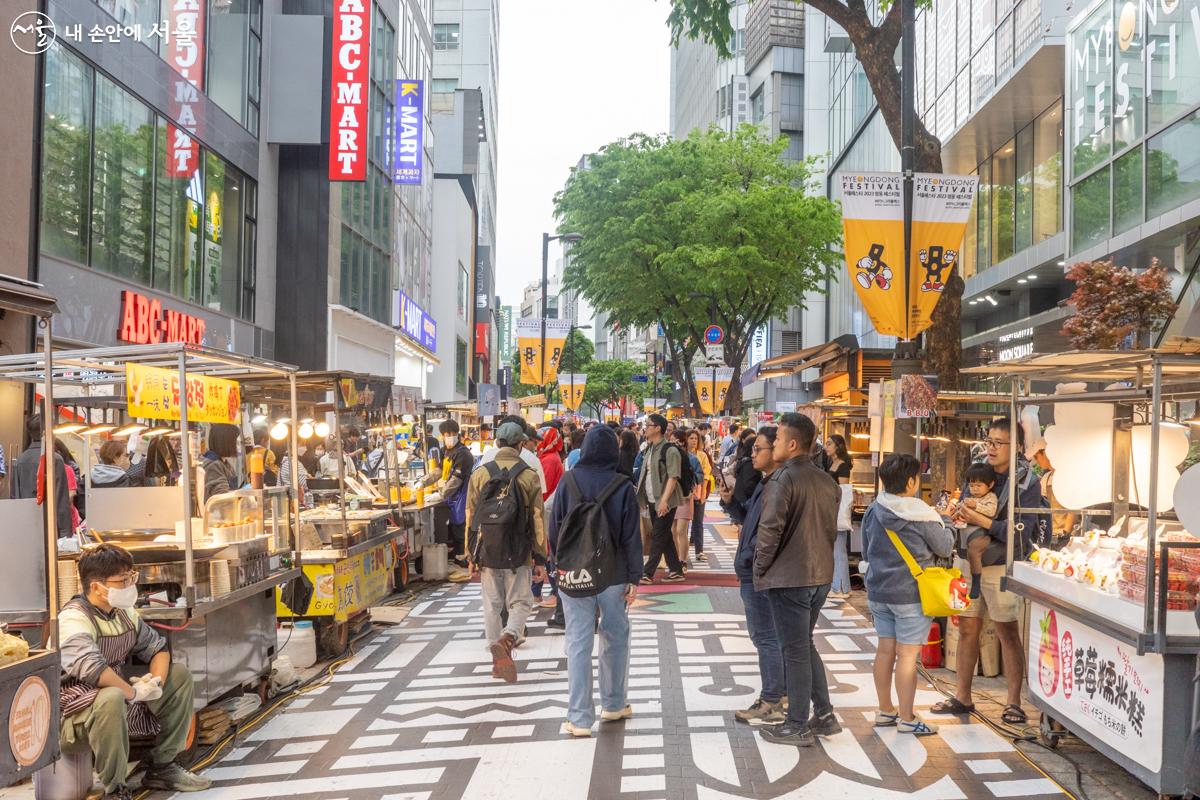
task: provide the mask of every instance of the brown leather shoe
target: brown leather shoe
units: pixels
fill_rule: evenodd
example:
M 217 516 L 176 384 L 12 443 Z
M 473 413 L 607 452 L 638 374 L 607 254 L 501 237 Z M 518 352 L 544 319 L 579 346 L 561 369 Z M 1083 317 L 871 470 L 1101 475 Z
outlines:
M 501 637 L 490 645 L 490 649 L 493 659 L 492 675 L 510 683 L 516 682 L 517 676 L 517 670 L 515 662 L 512 657 L 512 652 L 516 645 L 516 639 L 511 633 L 503 633 Z

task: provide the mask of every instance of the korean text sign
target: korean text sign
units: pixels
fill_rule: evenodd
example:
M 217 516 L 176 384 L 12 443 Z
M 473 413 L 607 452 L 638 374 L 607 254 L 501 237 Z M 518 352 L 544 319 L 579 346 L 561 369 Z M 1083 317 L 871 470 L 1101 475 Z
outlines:
M 394 179 L 395 184 L 408 185 L 412 184 L 420 185 L 422 181 L 424 119 L 423 121 L 424 82 L 420 80 L 396 80 Z
M 188 422 L 237 423 L 241 401 L 239 384 L 235 381 L 199 375 L 188 375 L 186 389 L 181 391 L 178 372 L 171 370 L 129 363 L 125 365 L 126 385 L 126 398 L 129 414 L 133 417 L 168 420 L 180 420 L 182 403 L 187 402 Z

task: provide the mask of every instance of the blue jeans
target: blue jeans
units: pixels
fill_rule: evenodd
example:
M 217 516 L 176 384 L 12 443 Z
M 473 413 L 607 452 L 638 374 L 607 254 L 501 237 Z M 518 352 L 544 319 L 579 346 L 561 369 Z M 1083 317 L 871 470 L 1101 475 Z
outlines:
M 600 647 L 598 656 L 601 706 L 605 711 L 618 711 L 626 706 L 630 647 L 630 622 L 624 597 L 625 583 L 605 588 L 597 595 L 586 597 L 571 597 L 563 593 L 559 596 L 565 616 L 565 646 L 568 664 L 569 704 L 567 717 L 572 724 L 579 727 L 590 727 L 595 721 L 592 660 L 593 639 L 597 609 L 600 616 L 599 631 Z
M 775 703 L 781 700 L 786 689 L 783 660 L 775 628 L 773 613 L 768 593 L 755 591 L 751 580 L 743 579 L 740 582 L 740 591 L 745 610 L 748 632 L 757 651 L 762 685 L 760 697 L 768 702 Z
M 830 584 L 820 586 L 773 588 L 768 590 L 776 631 L 782 650 L 789 701 L 788 721 L 806 728 L 809 722 L 810 702 L 813 715 L 819 718 L 832 712 L 827 676 L 812 635 L 818 621 L 821 608 L 830 590 Z
M 834 569 L 831 587 L 831 592 L 849 593 L 851 589 L 849 573 L 848 550 L 849 531 L 838 530 L 834 550 Z

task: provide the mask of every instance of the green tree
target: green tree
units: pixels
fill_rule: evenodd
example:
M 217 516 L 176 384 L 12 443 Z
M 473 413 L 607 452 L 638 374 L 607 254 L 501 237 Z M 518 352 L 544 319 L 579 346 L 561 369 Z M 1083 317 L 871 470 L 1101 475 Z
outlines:
M 568 340 L 565 345 L 561 361 L 560 372 L 565 373 L 582 373 L 592 360 L 595 350 L 594 345 L 584 332 L 578 329 L 572 329 Z
M 632 360 L 593 360 L 586 366 L 587 382 L 583 402 L 596 410 L 597 417 L 601 416 L 600 408 L 603 404 L 619 402 L 623 397 L 632 397 L 640 407 L 648 394 L 650 383 L 634 382 L 633 377 L 645 374 L 645 365 Z
M 874 6 L 859 0 L 805 0 L 805 4 L 829 17 L 847 33 L 890 135 L 897 148 L 901 145 L 902 94 L 898 49 L 902 33 L 900 3 L 880 0 L 878 20 L 872 16 Z M 941 386 L 948 388 L 957 388 L 961 351 L 961 300 L 964 284 L 959 270 L 954 270 L 933 315 L 933 323 L 926 338 L 929 364 L 939 375 Z M 669 18 L 674 42 L 685 36 L 710 42 L 722 57 L 729 57 L 729 42 L 734 31 L 729 19 L 735 0 L 670 0 L 672 9 Z M 915 167 L 917 171 L 939 173 L 943 171 L 940 142 L 918 117 L 915 121 Z M 914 0 L 919 8 L 931 8 L 931 0 Z
M 836 205 L 814 191 L 810 164 L 783 161 L 786 139 L 769 140 L 757 127 L 746 125 L 731 133 L 713 129 L 682 140 L 637 134 L 610 144 L 589 159 L 586 168 L 574 170 L 555 201 L 561 228 L 582 234 L 583 240 L 574 247 L 565 282 L 620 325 L 642 327 L 660 324 L 686 390 L 695 399 L 691 365 L 710 321 L 725 329 L 725 364 L 737 368 L 742 364 L 755 329 L 791 306 L 802 304 L 805 293 L 821 291 L 839 262 L 841 227 Z M 730 400 L 733 409 L 740 408 L 740 385 L 735 381 Z

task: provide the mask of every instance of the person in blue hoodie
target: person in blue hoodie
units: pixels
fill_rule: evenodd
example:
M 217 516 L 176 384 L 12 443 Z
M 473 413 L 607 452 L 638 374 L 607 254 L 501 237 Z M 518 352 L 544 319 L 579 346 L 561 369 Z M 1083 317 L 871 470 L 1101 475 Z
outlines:
M 729 505 L 736 508 L 743 523 L 740 531 L 734 566 L 739 581 L 749 634 L 758 654 L 762 689 L 759 697 L 749 708 L 735 712 L 735 719 L 755 726 L 781 724 L 786 720 L 782 703 L 786 693 L 783 657 L 774 624 L 774 618 L 767 591 L 755 591 L 752 572 L 763 491 L 766 481 L 779 465 L 773 455 L 777 429 L 771 425 L 760 429 L 750 451 L 753 467 L 763 477 L 757 481 L 749 498 L 743 501 L 734 492 Z
M 572 481 L 579 495 L 564 485 L 557 494 L 549 522 L 549 540 L 556 551 L 561 526 L 571 510 L 582 498 L 597 499 L 619 476 L 622 482 L 609 496 L 603 507 L 616 547 L 618 564 L 624 565 L 623 579 L 590 597 L 570 597 L 563 591 L 559 596 L 566 620 L 565 643 L 568 665 L 569 705 L 565 732 L 576 737 L 590 736 L 595 714 L 593 695 L 592 652 L 596 615 L 599 611 L 599 678 L 603 722 L 614 722 L 633 716 L 627 700 L 630 636 L 629 606 L 634 602 L 643 567 L 638 505 L 634 487 L 618 472 L 619 448 L 616 433 L 607 426 L 596 426 L 586 434 L 578 463 L 563 481 Z
M 893 531 L 921 567 L 932 566 L 935 557 L 949 558 L 954 549 L 955 531 L 948 519 L 943 517 L 919 497 L 921 464 L 913 455 L 894 453 L 883 459 L 878 471 L 884 489 L 864 514 L 862 525 L 863 555 L 868 564 L 865 577 L 869 606 L 878 636 L 874 675 L 879 704 L 874 721 L 876 727 L 898 726 L 899 732 L 922 736 L 937 733 L 937 727 L 920 719 L 913 710 L 917 680 L 917 662 L 922 646 L 926 643 L 933 619 L 924 614 L 916 580 L 886 531 Z M 899 708 L 891 702 L 893 677 Z

